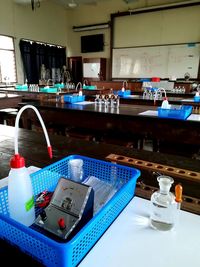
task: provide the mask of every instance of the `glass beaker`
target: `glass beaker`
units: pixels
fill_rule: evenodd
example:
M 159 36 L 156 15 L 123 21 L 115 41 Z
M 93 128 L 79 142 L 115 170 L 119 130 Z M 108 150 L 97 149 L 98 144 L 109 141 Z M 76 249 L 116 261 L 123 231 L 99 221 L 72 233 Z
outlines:
M 69 175 L 70 179 L 71 179 L 76 182 L 81 182 L 83 177 L 83 160 L 81 159 L 73 159 L 69 160 Z
M 175 224 L 177 209 L 177 204 L 175 200 L 175 195 L 169 191 L 174 181 L 171 177 L 162 175 L 164 176 L 160 176 L 157 178 L 159 185 L 159 191 L 154 192 L 151 197 L 151 210 L 150 223 L 153 228 L 159 230 L 163 231 L 167 231 L 173 228 Z

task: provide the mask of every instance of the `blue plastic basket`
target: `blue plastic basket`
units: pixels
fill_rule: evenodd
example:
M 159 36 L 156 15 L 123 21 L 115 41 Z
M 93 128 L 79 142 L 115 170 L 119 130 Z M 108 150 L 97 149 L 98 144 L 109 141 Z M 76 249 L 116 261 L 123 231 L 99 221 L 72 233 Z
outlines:
M 142 78 L 138 80 L 141 82 L 151 82 L 151 78 Z
M 125 97 L 131 95 L 131 90 L 125 90 L 124 92 L 120 90 L 117 92 L 118 96 L 123 97 Z
M 182 120 L 186 120 L 188 117 L 192 112 L 192 106 L 183 105 L 178 108 L 164 109 L 160 107 L 158 107 L 158 117 L 165 118 L 178 119 Z
M 76 266 L 93 246 L 107 229 L 110 225 L 134 196 L 136 182 L 138 177 L 140 176 L 140 171 L 134 168 L 129 167 L 78 155 L 72 155 L 46 167 L 35 173 L 31 174 L 32 183 L 35 197 L 39 193 L 45 190 L 54 191 L 58 181 L 61 176 L 68 177 L 68 163 L 70 159 L 77 158 L 83 159 L 84 163 L 84 179 L 92 175 L 104 181 L 112 183 L 118 182 L 121 186 L 115 195 L 95 215 L 70 241 L 64 243 L 60 243 L 43 234 L 38 232 L 32 228 L 23 225 L 10 218 L 7 199 L 8 198 L 7 187 L 2 188 L 0 191 L 0 238 L 5 239 L 13 245 L 19 247 L 24 253 L 28 254 L 46 266 L 63 266 L 67 267 Z
M 78 95 L 64 95 L 64 102 L 67 103 L 72 103 L 81 102 L 85 100 L 85 95 L 80 96 Z
M 194 96 L 194 102 L 200 102 L 200 96 Z

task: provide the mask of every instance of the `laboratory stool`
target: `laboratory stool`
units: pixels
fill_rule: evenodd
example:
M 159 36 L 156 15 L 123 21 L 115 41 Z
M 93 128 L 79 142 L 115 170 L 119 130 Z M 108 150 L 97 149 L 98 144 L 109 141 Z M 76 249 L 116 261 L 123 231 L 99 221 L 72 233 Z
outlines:
M 49 124 L 45 124 L 46 128 L 48 133 L 55 135 L 61 135 L 65 136 L 65 128 L 64 126 L 50 123 Z M 36 123 L 32 123 L 31 128 L 34 131 L 42 133 L 43 131 L 42 127 L 40 127 L 42 126 Z
M 76 127 L 71 129 L 70 129 L 66 132 L 66 136 L 73 138 L 80 139 L 88 141 L 94 141 L 96 140 L 95 133 L 90 130 L 84 128 L 80 128 Z
M 186 157 L 193 158 L 196 156 L 194 155 L 198 155 L 200 148 L 200 146 L 198 145 L 185 144 L 177 142 L 176 143 L 172 142 L 164 141 L 159 140 L 159 152 L 164 153 L 172 154 Z
M 105 133 L 102 139 L 102 143 L 112 144 L 117 145 L 124 146 L 128 148 L 137 148 L 138 144 L 138 139 L 128 135 L 126 135 L 123 133 L 119 134 L 119 133 L 112 134 L 114 133 Z
M 0 109 L 0 123 L 10 126 L 14 126 L 15 125 L 15 121 L 18 111 L 18 109 L 14 108 L 6 108 L 4 109 Z

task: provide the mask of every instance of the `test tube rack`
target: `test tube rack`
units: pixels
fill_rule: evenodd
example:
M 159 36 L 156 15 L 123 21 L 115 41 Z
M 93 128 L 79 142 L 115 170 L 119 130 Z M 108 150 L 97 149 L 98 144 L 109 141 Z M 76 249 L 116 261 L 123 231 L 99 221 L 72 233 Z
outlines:
M 181 179 L 183 181 L 187 181 L 192 182 L 196 184 L 200 184 L 200 174 L 199 172 L 191 171 L 186 169 L 178 168 L 170 166 L 152 162 L 134 158 L 121 155 L 113 154 L 109 154 L 106 158 L 107 160 L 120 164 L 130 165 L 137 168 L 141 170 L 149 171 L 155 173 L 161 172 L 163 175 L 167 175 L 172 177 Z M 184 210 L 198 214 L 200 214 L 200 198 L 198 198 L 190 196 L 183 194 L 183 201 L 181 207 Z M 149 199 L 154 191 L 159 189 L 158 188 L 146 184 L 141 181 L 138 180 L 136 186 L 136 195 Z

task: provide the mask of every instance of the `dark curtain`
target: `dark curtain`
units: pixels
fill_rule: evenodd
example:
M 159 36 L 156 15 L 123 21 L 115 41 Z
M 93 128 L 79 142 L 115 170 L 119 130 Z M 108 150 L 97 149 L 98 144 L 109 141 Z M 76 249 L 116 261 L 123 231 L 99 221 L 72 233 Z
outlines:
M 39 44 L 35 42 L 20 40 L 19 44 L 21 53 L 25 76 L 25 78 L 29 84 L 37 84 L 39 83 L 40 75 L 41 65 L 44 64 L 46 69 L 49 70 L 50 76 L 49 78 L 52 78 L 52 71 L 56 69 L 62 69 L 63 66 L 66 65 L 66 52 L 65 48 L 61 47 L 53 46 L 46 44 Z M 60 81 L 55 81 L 58 82 Z

